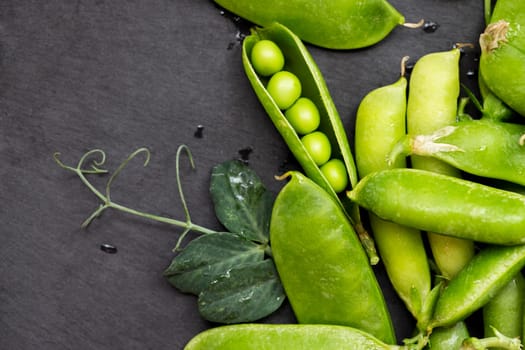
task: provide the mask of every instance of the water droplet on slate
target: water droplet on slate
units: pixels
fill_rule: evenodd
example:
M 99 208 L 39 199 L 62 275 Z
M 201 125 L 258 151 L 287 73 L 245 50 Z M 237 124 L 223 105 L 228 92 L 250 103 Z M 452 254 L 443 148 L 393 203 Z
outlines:
M 436 31 L 439 27 L 439 24 L 435 22 L 431 21 L 426 21 L 428 22 L 425 22 L 422 28 L 426 33 L 432 33 Z
M 413 69 L 415 65 L 416 61 L 412 60 L 408 60 L 405 64 L 405 71 L 408 73 L 412 72 Z
M 198 125 L 196 130 L 194 134 L 195 137 L 197 138 L 201 138 L 203 137 L 203 133 L 204 127 L 203 125 Z
M 111 244 L 107 243 L 104 243 L 100 245 L 100 249 L 104 252 L 109 254 L 113 254 L 117 253 L 117 247 Z
M 248 162 L 250 154 L 254 151 L 253 150 L 251 147 L 245 147 L 247 148 L 240 149 L 238 152 L 240 156 L 242 161 L 247 162 Z

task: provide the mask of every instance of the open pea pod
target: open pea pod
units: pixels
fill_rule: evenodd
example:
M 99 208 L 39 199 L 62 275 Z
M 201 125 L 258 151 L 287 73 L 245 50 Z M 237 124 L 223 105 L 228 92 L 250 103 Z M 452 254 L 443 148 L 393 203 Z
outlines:
M 313 58 L 299 37 L 286 27 L 278 23 L 274 23 L 268 27 L 255 29 L 250 36 L 246 37 L 243 42 L 242 59 L 245 72 L 259 100 L 278 131 L 307 176 L 333 196 L 344 209 L 355 226 L 357 232 L 370 258 L 372 264 L 376 264 L 379 260 L 372 240 L 362 226 L 358 207 L 342 195 L 337 194 L 305 147 L 299 136 L 271 96 L 266 88 L 268 78 L 262 77 L 257 74 L 250 60 L 253 47 L 259 41 L 265 39 L 273 41 L 281 50 L 285 58 L 284 70 L 291 72 L 297 76 L 302 86 L 302 96 L 308 98 L 317 106 L 320 116 L 320 123 L 318 130 L 324 133 L 329 139 L 332 149 L 332 157 L 339 159 L 343 162 L 347 171 L 348 181 L 351 187 L 357 183 L 358 177 L 355 163 L 344 127 L 322 74 Z
M 306 97 L 313 101 L 319 110 L 320 116 L 320 123 L 319 130 L 325 133 L 331 142 L 333 155 L 343 160 L 348 171 L 349 180 L 352 185 L 357 184 L 357 175 L 355 163 L 351 152 L 347 136 L 338 112 L 335 106 L 323 77 L 317 65 L 300 38 L 283 25 L 275 23 L 268 27 L 254 30 L 251 35 L 245 38 L 243 42 L 242 60 L 245 72 L 258 98 L 287 145 L 308 176 L 335 197 L 337 196 L 305 148 L 299 136 L 288 121 L 283 112 L 274 101 L 266 88 L 267 80 L 257 74 L 253 67 L 250 59 L 252 48 L 259 40 L 266 39 L 273 41 L 282 51 L 285 57 L 285 63 L 284 70 L 292 72 L 298 77 L 302 85 L 302 96 Z
M 385 0 L 333 0 L 327 1 L 289 0 L 285 1 L 277 0 L 215 0 L 215 2 L 237 15 L 261 26 L 267 26 L 274 22 L 282 23 L 292 30 L 303 40 L 318 46 L 333 49 L 351 49 L 360 48 L 372 45 L 385 38 L 395 27 L 404 24 L 405 20 L 403 15 L 398 12 L 392 5 Z

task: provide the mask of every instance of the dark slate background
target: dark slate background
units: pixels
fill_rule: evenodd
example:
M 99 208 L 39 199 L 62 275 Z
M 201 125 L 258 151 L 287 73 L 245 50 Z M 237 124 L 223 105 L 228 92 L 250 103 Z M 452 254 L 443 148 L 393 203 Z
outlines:
M 181 143 L 191 147 L 197 167 L 193 172 L 185 162 L 181 164 L 183 185 L 192 219 L 199 224 L 219 230 L 208 192 L 210 168 L 223 161 L 240 157 L 239 151 L 249 149 L 249 162 L 272 192 L 283 186 L 272 178 L 291 165 L 289 152 L 260 105 L 244 75 L 241 63 L 241 38 L 248 26 L 221 11 L 211 0 L 127 0 L 61 1 L 1 0 L 0 11 L 0 349 L 181 349 L 192 336 L 213 325 L 199 318 L 195 297 L 178 293 L 161 275 L 173 256 L 171 250 L 182 230 L 109 210 L 84 231 L 79 225 L 99 204 L 77 177 L 56 166 L 51 155 L 58 150 L 63 161 L 73 166 L 88 149 L 100 148 L 108 152 L 107 167 L 112 170 L 131 152 L 142 145 L 151 149 L 152 160 L 146 169 L 133 161 L 113 185 L 113 199 L 138 209 L 182 219 L 183 214 L 175 183 L 175 153 Z M 435 33 L 399 28 L 379 44 L 367 49 L 339 52 L 309 47 L 323 74 L 352 140 L 354 114 L 361 98 L 370 90 L 397 80 L 401 56 L 410 55 L 413 61 L 426 53 L 450 49 L 454 42 L 476 42 L 483 25 L 481 0 L 391 0 L 411 23 L 423 18 L 440 24 Z M 375 268 L 384 289 L 400 339 L 410 335 L 413 323 L 386 281 L 381 265 Z M 462 80 L 475 87 L 475 80 L 469 77 L 475 67 L 475 53 L 467 53 L 462 60 Z M 294 322 L 290 307 L 286 305 L 264 322 Z M 117 246 L 118 254 L 107 254 L 99 249 L 104 242 Z M 193 135 L 200 124 L 204 127 L 201 139 Z M 96 178 L 92 181 L 103 187 L 104 178 Z

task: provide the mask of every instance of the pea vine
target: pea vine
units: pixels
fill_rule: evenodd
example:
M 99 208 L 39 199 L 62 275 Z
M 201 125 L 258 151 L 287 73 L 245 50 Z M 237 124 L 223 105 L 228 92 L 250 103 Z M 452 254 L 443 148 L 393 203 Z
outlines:
M 269 222 L 274 196 L 266 190 L 260 179 L 248 165 L 238 160 L 229 160 L 214 167 L 211 172 L 210 191 L 217 218 L 227 230 L 222 233 L 193 223 L 189 212 L 180 181 L 180 158 L 182 151 L 187 154 L 191 167 L 195 168 L 192 154 L 187 146 L 181 145 L 176 152 L 176 179 L 179 195 L 185 216 L 185 221 L 140 211 L 113 201 L 111 197 L 111 186 L 129 162 L 139 156 L 144 156 L 143 167 L 148 165 L 151 155 L 147 148 L 140 148 L 131 153 L 116 169 L 112 174 L 105 168 L 106 154 L 102 149 L 94 149 L 85 153 L 74 167 L 66 164 L 61 161 L 59 152 L 53 155 L 55 161 L 61 168 L 75 173 L 91 192 L 100 200 L 100 204 L 80 226 L 85 228 L 106 210 L 111 209 L 152 220 L 169 224 L 183 229 L 173 249 L 177 253 L 163 273 L 168 282 L 182 292 L 197 295 L 199 311 L 203 318 L 213 322 L 228 323 L 251 322 L 262 318 L 272 313 L 280 307 L 285 297 L 283 289 L 272 259 L 269 241 Z M 102 192 L 88 180 L 89 175 L 110 175 Z M 192 231 L 201 234 L 183 247 L 183 239 Z

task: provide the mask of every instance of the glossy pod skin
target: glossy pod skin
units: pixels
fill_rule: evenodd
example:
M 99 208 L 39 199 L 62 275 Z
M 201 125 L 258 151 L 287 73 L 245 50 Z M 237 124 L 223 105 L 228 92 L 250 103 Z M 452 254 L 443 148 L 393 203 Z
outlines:
M 275 22 L 281 23 L 293 31 L 302 40 L 321 47 L 333 49 L 352 49 L 361 48 L 375 44 L 387 36 L 395 27 L 404 23 L 404 17 L 391 5 L 385 0 L 334 0 L 322 2 L 314 2 L 306 0 L 290 0 L 286 1 L 274 0 L 215 0 L 215 2 L 229 11 L 258 25 L 264 27 L 268 26 Z
M 394 164 L 388 165 L 387 156 L 397 140 L 405 134 L 406 96 L 407 80 L 403 75 L 395 83 L 372 90 L 362 100 L 357 110 L 355 129 L 355 157 L 359 176 L 363 177 L 372 172 L 393 167 L 401 168 L 406 166 L 405 158 L 399 158 Z M 411 313 L 417 320 L 421 319 L 420 313 L 431 286 L 431 278 L 427 255 L 420 232 L 418 230 L 383 220 L 372 213 L 369 213 L 369 220 L 376 245 L 392 285 Z
M 489 24 L 480 38 L 481 52 L 479 70 L 484 82 L 491 91 L 520 115 L 525 116 L 525 64 L 522 64 L 525 60 L 525 5 L 524 1 L 504 0 L 497 0 Z
M 266 89 L 266 81 L 255 72 L 250 61 L 251 51 L 254 45 L 260 40 L 267 39 L 276 43 L 281 49 L 285 57 L 285 70 L 292 72 L 298 77 L 302 84 L 303 96 L 312 100 L 319 110 L 320 116 L 320 123 L 319 130 L 328 136 L 333 149 L 332 153 L 335 157 L 343 160 L 348 171 L 349 181 L 353 186 L 357 181 L 357 174 L 354 160 L 351 152 L 346 133 L 338 112 L 334 104 L 321 72 L 305 46 L 298 37 L 287 28 L 275 22 L 272 26 L 262 29 L 258 29 L 243 40 L 242 60 L 245 72 L 255 92 L 268 115 L 307 175 L 326 190 L 336 196 L 335 192 L 331 188 L 315 163 L 308 154 L 298 135 L 288 121 L 283 112 L 275 103 Z
M 427 349 L 436 350 L 443 350 L 460 349 L 462 344 L 465 339 L 469 338 L 470 334 L 466 325 L 465 322 L 458 322 L 450 327 L 441 327 L 433 330 L 429 338 L 428 342 Z
M 424 134 L 431 133 L 440 128 L 455 123 L 457 111 L 457 101 L 460 89 L 459 78 L 459 64 L 460 52 L 458 48 L 447 51 L 430 53 L 422 57 L 416 62 L 410 77 L 407 107 L 407 133 L 412 134 Z M 412 167 L 442 173 L 452 174 L 450 167 L 442 162 L 422 157 L 415 156 L 411 157 Z
M 525 297 L 525 281 L 521 272 L 518 272 L 507 285 L 506 285 L 495 295 L 491 299 L 483 308 L 484 337 L 494 336 L 494 329 L 509 337 L 514 338 L 521 337 L 523 328 L 523 313 Z
M 333 324 L 349 326 L 360 329 L 389 344 L 395 344 L 395 337 L 391 320 L 381 290 L 363 249 L 344 213 L 336 201 L 329 194 L 307 177 L 297 172 L 289 172 L 282 177 L 290 180 L 280 191 L 275 201 L 270 223 L 270 240 L 272 244 L 272 254 L 284 288 L 298 322 L 305 324 Z
M 455 48 L 451 50 L 426 54 L 417 61 L 411 74 L 407 107 L 407 130 L 409 134 L 429 133 L 444 126 L 452 124 L 456 122 L 459 91 L 460 91 L 459 69 L 460 49 Z M 433 257 L 441 275 L 448 279 L 452 278 L 472 257 L 474 253 L 473 243 L 470 241 L 428 232 L 428 238 Z M 460 173 L 457 169 L 437 159 L 412 155 L 411 162 L 413 168 L 422 169 L 452 176 L 460 177 Z
M 330 141 L 332 157 L 342 160 L 346 168 L 349 186 L 354 186 L 357 182 L 357 171 L 344 126 L 327 87 L 322 74 L 311 55 L 299 37 L 281 24 L 275 23 L 267 27 L 255 30 L 252 34 L 243 40 L 242 60 L 246 76 L 263 107 L 306 175 L 331 195 L 344 209 L 348 213 L 348 217 L 354 224 L 372 263 L 376 264 L 378 260 L 373 241 L 368 236 L 362 227 L 359 211 L 357 207 L 347 199 L 345 195 L 337 195 L 319 167 L 308 153 L 300 137 L 289 122 L 283 112 L 275 103 L 265 87 L 267 81 L 256 73 L 250 61 L 252 47 L 260 40 L 267 39 L 276 43 L 282 51 L 285 57 L 285 70 L 292 72 L 298 77 L 302 84 L 302 96 L 310 99 L 317 106 L 320 116 L 320 123 L 318 130 L 324 133 Z
M 512 279 L 525 265 L 525 245 L 518 245 L 514 246 L 492 246 L 482 249 L 471 261 L 444 289 L 436 303 L 433 317 L 429 324 L 429 329 L 454 325 L 482 307 L 505 286 L 509 283 Z
M 239 324 L 212 328 L 197 335 L 185 346 L 184 350 L 273 350 L 277 349 L 296 350 L 411 350 L 416 348 L 406 346 L 388 345 L 367 333 L 350 327 L 327 325 L 276 324 Z
M 391 169 L 370 174 L 361 180 L 355 188 L 347 193 L 350 199 L 384 219 L 423 230 L 481 242 L 506 245 L 525 243 L 525 196 L 462 179 L 417 169 Z
M 393 160 L 400 154 L 417 154 L 438 159 L 466 172 L 483 177 L 504 180 L 518 184 L 525 185 L 525 146 L 521 144 L 521 138 L 525 133 L 525 126 L 520 124 L 494 121 L 488 118 L 484 118 L 477 120 L 464 120 L 438 130 L 428 135 L 409 135 L 397 145 L 391 155 Z

